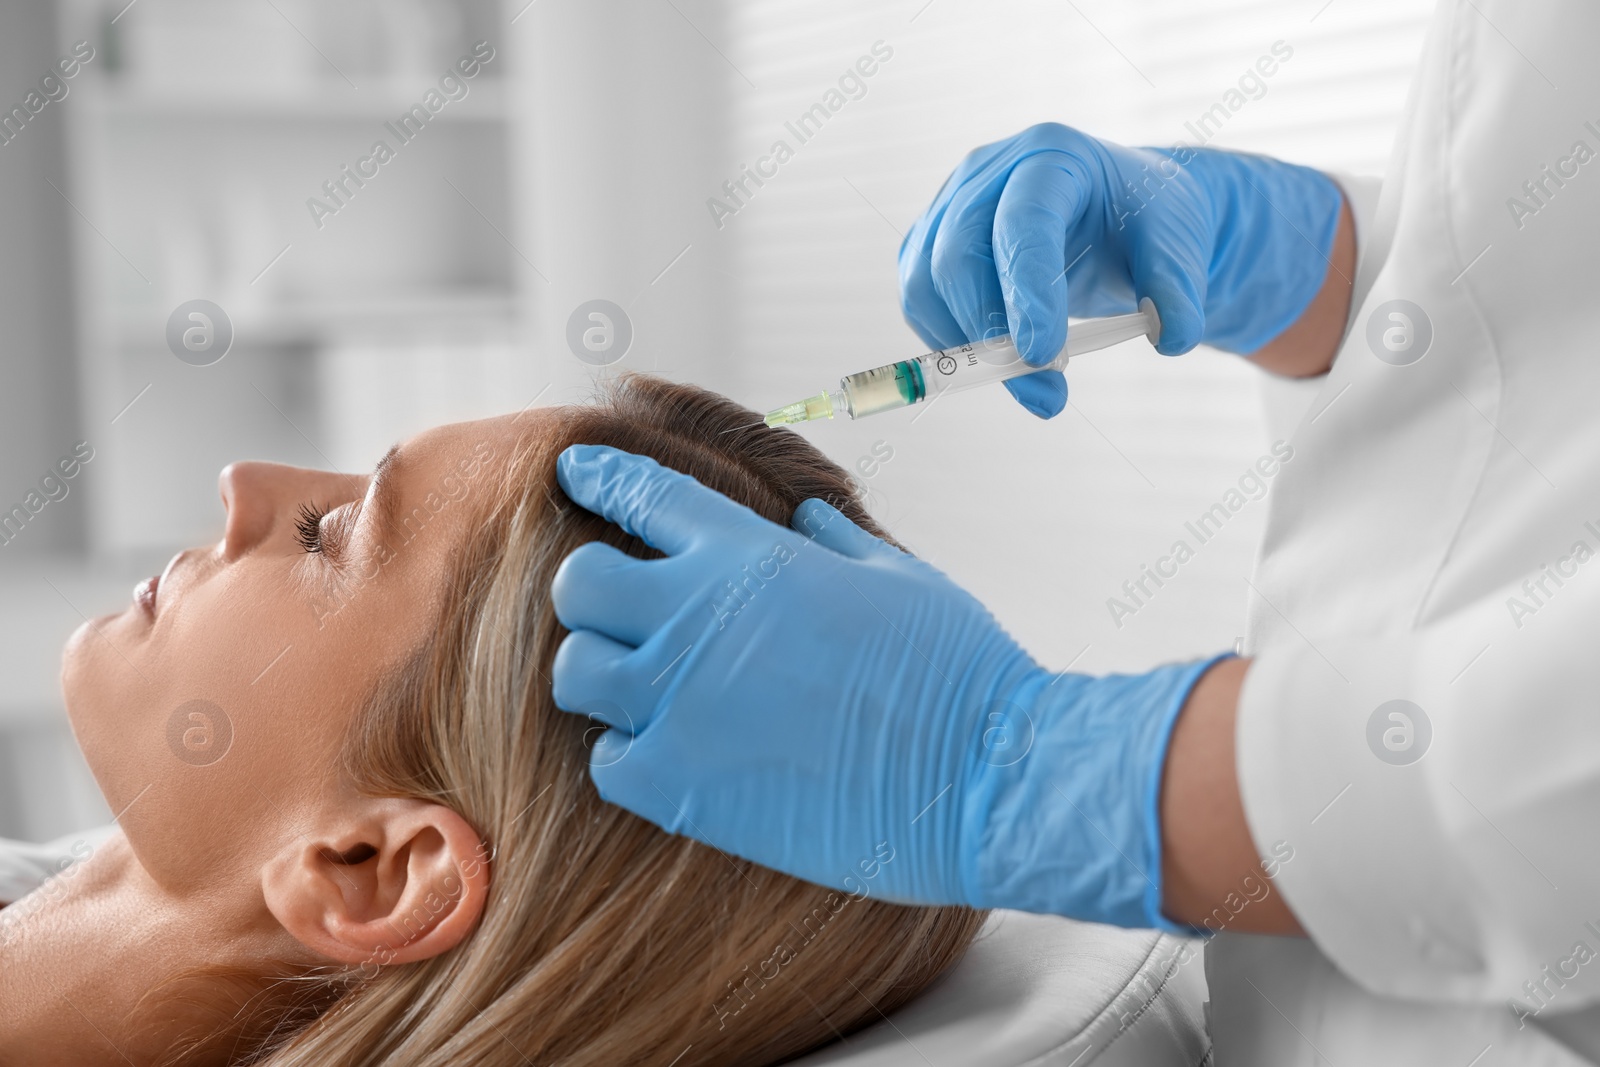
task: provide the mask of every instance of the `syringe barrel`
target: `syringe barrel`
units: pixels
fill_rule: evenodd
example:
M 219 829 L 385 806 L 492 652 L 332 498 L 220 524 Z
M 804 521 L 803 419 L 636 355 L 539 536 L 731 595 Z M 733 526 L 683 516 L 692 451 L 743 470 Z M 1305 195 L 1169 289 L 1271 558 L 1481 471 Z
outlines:
M 1010 337 L 1004 335 L 927 354 L 844 377 L 840 384 L 851 419 L 934 400 L 942 394 L 988 385 L 1047 369 L 1063 370 L 1070 357 L 1145 335 L 1153 343 L 1159 335 L 1159 320 L 1152 303 L 1146 298 L 1139 313 L 1085 321 L 1068 326 L 1068 344 L 1052 361 L 1040 367 L 1023 362 Z
M 922 363 L 926 356 L 882 366 L 841 378 L 840 389 L 846 401 L 846 410 L 852 419 L 916 404 L 926 398 L 925 381 Z
M 1043 368 L 1032 367 L 1023 362 L 1008 337 L 989 342 L 967 344 L 882 366 L 844 377 L 840 384 L 852 419 L 930 401 L 943 394 L 998 382 Z

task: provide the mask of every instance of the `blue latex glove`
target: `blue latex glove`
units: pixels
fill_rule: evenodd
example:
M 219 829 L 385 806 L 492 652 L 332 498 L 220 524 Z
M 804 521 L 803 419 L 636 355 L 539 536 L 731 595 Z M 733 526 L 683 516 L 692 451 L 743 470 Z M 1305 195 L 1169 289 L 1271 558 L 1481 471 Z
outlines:
M 1068 314 L 1085 317 L 1133 312 L 1142 296 L 1153 299 L 1163 325 L 1158 350 L 1172 356 L 1203 342 L 1243 355 L 1256 351 L 1295 321 L 1319 291 L 1327 271 L 1343 198 L 1338 186 L 1322 172 L 1261 157 L 1214 150 L 1129 148 L 1095 139 L 1060 124 L 1043 124 L 969 153 L 901 243 L 899 265 L 903 310 L 909 323 L 929 346 L 940 349 L 1009 331 L 1025 361 L 1043 365 L 1065 346 Z M 1052 370 L 1009 380 L 1006 385 L 1028 410 L 1045 418 L 1061 412 L 1066 400 L 1065 378 Z
M 1132 926 L 1174 927 L 1161 916 L 1158 795 L 1168 736 L 1186 694 L 1211 661 L 1170 666 L 1139 676 L 1056 675 L 1040 668 L 977 601 L 934 568 L 860 529 L 823 500 L 806 500 L 788 530 L 657 462 L 604 446 L 574 445 L 558 458 L 558 478 L 569 496 L 667 554 L 647 562 L 595 541 L 569 554 L 553 580 L 554 609 L 569 630 L 553 665 L 554 700 L 564 710 L 590 714 L 613 728 L 591 752 L 591 775 L 602 796 L 669 830 L 816 883 L 902 902 L 1013 908 Z

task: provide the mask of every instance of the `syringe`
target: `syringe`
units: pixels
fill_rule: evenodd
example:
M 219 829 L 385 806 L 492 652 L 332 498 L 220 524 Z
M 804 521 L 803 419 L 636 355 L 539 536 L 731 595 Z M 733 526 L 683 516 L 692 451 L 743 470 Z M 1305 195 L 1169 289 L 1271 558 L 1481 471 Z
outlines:
M 842 377 L 839 387 L 770 411 L 764 418 L 769 427 L 832 418 L 841 412 L 852 419 L 932 401 L 943 394 L 998 382 L 1047 369 L 1063 370 L 1071 357 L 1144 336 L 1153 344 L 1159 339 L 1161 323 L 1152 300 L 1143 298 L 1136 313 L 1081 321 L 1069 325 L 1066 347 L 1050 362 L 1040 367 L 1023 362 L 1008 335 L 938 351 Z

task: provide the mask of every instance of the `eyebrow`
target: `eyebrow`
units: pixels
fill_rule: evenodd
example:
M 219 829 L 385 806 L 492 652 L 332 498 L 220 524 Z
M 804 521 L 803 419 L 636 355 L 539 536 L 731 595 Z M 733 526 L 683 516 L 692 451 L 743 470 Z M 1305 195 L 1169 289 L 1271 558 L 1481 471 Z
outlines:
M 400 446 L 397 442 L 389 448 L 376 464 L 372 475 L 371 496 L 372 505 L 376 510 L 380 529 L 387 531 L 392 529 L 398 509 L 398 492 L 396 471 L 399 465 Z

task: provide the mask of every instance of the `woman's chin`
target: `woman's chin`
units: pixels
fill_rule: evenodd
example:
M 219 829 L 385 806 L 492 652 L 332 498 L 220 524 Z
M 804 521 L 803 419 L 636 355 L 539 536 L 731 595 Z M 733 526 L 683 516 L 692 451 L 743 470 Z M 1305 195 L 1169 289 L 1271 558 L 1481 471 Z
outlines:
M 83 736 L 80 720 L 86 709 L 100 703 L 95 698 L 94 688 L 97 678 L 104 684 L 110 673 L 96 668 L 97 662 L 109 648 L 105 630 L 118 616 L 108 615 L 84 621 L 74 630 L 63 646 L 59 678 L 62 696 L 69 721 L 82 746 Z
M 84 621 L 67 638 L 62 651 L 60 677 L 63 694 L 70 705 L 75 680 L 80 677 L 87 661 L 91 660 L 93 655 L 91 644 L 101 639 L 97 636 L 99 629 L 115 616 L 104 616 Z
M 70 634 L 63 646 L 62 662 L 63 682 L 76 663 L 87 664 L 109 653 L 115 658 L 115 650 L 125 638 L 132 639 L 137 631 L 131 628 L 144 620 L 138 605 L 131 605 L 121 611 L 104 614 L 85 620 Z

